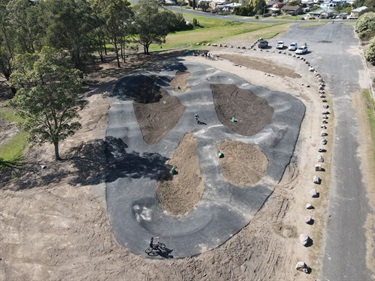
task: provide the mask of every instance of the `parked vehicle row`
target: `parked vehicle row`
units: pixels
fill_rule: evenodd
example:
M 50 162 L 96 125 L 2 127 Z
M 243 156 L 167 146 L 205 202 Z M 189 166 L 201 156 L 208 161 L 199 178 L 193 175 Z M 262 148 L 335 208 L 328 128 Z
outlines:
M 289 51 L 295 51 L 296 54 L 304 54 L 308 53 L 308 48 L 306 42 L 303 46 L 299 47 L 298 48 L 298 44 L 295 42 L 291 42 L 288 48 Z M 282 41 L 278 41 L 276 48 L 279 49 L 284 49 L 284 42 Z
M 277 41 L 276 49 L 282 50 L 286 48 L 290 51 L 295 51 L 296 54 L 304 54 L 308 53 L 308 48 L 306 42 L 303 46 L 299 47 L 298 48 L 298 44 L 295 42 L 290 43 L 289 47 L 284 44 L 284 41 Z M 267 41 L 262 38 L 261 37 L 258 41 L 258 48 L 264 49 L 269 47 L 268 41 Z

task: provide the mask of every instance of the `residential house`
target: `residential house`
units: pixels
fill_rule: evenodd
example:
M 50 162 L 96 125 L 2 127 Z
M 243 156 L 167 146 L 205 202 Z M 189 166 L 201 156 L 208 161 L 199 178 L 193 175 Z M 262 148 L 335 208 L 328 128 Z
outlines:
M 272 4 L 272 6 L 268 8 L 267 9 L 273 13 L 280 13 L 281 9 L 282 8 L 284 4 L 281 2 L 274 2 L 274 4 Z
M 299 6 L 283 6 L 281 9 L 281 11 L 285 14 L 289 14 L 294 16 L 295 15 L 302 14 L 303 12 L 303 8 Z
M 365 6 L 363 6 L 352 10 L 350 15 L 349 18 L 352 19 L 358 19 L 360 15 L 360 13 L 367 9 L 367 7 Z

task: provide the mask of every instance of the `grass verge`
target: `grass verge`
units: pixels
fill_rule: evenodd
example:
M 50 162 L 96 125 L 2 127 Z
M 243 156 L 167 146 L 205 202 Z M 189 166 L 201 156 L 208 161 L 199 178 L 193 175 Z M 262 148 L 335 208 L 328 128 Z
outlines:
M 370 91 L 367 89 L 362 92 L 362 94 L 364 99 L 366 103 L 366 107 L 367 115 L 369 122 L 371 133 L 371 138 L 374 144 L 375 142 L 375 102 L 371 96 Z M 375 155 L 373 155 L 373 160 L 375 163 Z
M 23 152 L 28 142 L 27 143 L 27 138 L 28 134 L 25 132 L 19 132 L 11 139 L 2 145 L 0 147 L 0 158 L 1 158 L 5 161 L 14 161 L 21 160 L 23 156 Z
M 23 152 L 25 148 L 28 143 L 27 136 L 29 135 L 25 132 L 21 131 L 14 136 L 6 142 L 0 146 L 0 157 L 5 161 L 14 161 L 21 160 L 23 156 Z M 14 114 L 13 110 L 10 107 L 0 108 L 0 122 L 16 122 L 20 121 L 20 117 Z

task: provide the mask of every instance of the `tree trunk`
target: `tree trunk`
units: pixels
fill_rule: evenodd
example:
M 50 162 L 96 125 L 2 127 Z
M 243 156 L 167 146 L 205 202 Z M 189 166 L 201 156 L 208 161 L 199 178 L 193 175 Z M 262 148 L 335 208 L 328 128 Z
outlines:
M 60 142 L 56 141 L 52 144 L 54 144 L 55 156 L 55 160 L 57 161 L 61 160 L 59 153 L 59 143 Z
M 144 47 L 144 54 L 150 55 L 149 54 L 149 44 L 145 44 Z
M 116 57 L 117 63 L 118 68 L 119 68 L 121 67 L 119 58 L 118 47 L 117 39 L 118 38 L 114 37 L 114 44 Z

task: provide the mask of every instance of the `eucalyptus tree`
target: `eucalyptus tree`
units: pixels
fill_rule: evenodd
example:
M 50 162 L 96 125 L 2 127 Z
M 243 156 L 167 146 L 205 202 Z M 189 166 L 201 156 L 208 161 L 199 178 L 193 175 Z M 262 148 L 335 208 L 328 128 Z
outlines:
M 15 42 L 12 30 L 8 19 L 9 13 L 6 7 L 9 1 L 5 0 L 0 0 L 0 67 L 1 73 L 8 81 L 12 71 L 12 65 L 13 59 L 15 55 L 14 48 L 15 50 Z
M 136 33 L 139 43 L 143 45 L 145 54 L 149 54 L 149 48 L 151 44 L 160 44 L 165 43 L 165 39 L 168 34 L 172 32 L 177 21 L 176 15 L 172 12 L 166 9 L 161 6 L 160 1 L 156 0 L 140 0 L 137 5 L 134 6 L 134 20 L 132 26 L 134 29 L 134 33 Z
M 112 44 L 114 48 L 118 67 L 120 67 L 120 58 L 119 53 L 121 53 L 122 58 L 125 58 L 124 54 L 125 38 L 130 35 L 131 30 L 129 26 L 132 22 L 133 14 L 130 4 L 127 0 L 95 0 L 94 3 L 95 10 L 100 11 L 101 18 L 104 20 L 104 26 L 107 36 Z
M 48 22 L 45 16 L 46 11 L 45 6 L 43 1 L 15 0 L 11 0 L 6 7 L 8 14 L 8 21 L 12 30 L 12 34 L 15 38 L 16 42 L 16 52 L 19 53 L 31 52 L 39 51 L 43 45 L 43 40 L 46 34 L 46 29 L 48 25 Z
M 69 68 L 66 57 L 63 53 L 55 51 L 49 48 L 43 48 L 41 52 L 30 54 L 17 55 L 15 62 L 15 69 L 10 78 L 10 84 L 18 90 L 11 103 L 15 109 L 16 113 L 22 117 L 22 128 L 28 132 L 33 141 L 41 143 L 48 142 L 54 144 L 55 160 L 60 160 L 59 149 L 59 143 L 76 132 L 82 125 L 78 121 L 79 112 L 87 103 L 82 96 L 82 83 L 79 70 Z
M 61 50 L 67 50 L 70 54 L 72 61 L 76 69 L 85 70 L 85 66 L 91 57 L 91 54 L 95 47 L 93 38 L 95 29 L 96 29 L 100 22 L 93 12 L 92 8 L 86 0 L 46 0 L 49 20 L 50 22 L 47 31 L 47 41 L 49 46 Z

